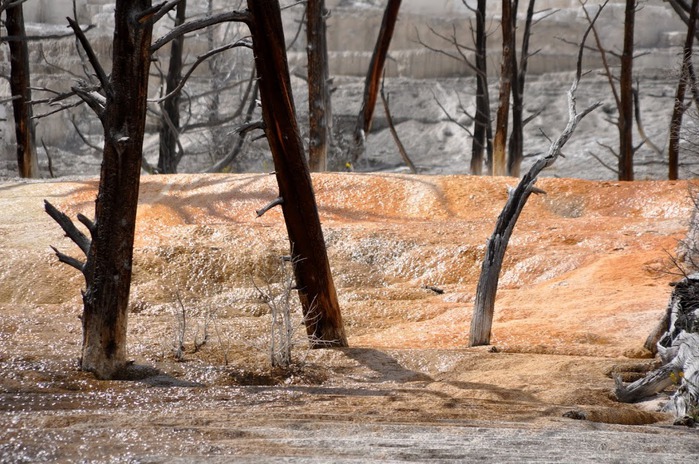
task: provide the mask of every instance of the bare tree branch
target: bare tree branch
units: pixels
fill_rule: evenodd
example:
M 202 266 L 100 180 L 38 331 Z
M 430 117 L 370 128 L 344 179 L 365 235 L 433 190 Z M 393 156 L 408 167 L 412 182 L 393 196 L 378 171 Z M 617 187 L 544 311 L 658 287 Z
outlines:
M 88 146 L 94 150 L 98 152 L 102 152 L 102 147 L 100 147 L 90 142 L 85 136 L 79 128 L 75 120 L 74 116 L 72 117 L 71 118 L 71 122 L 76 132 L 81 140 Z
M 407 165 L 413 174 L 417 174 L 418 173 L 417 169 L 409 157 L 396 131 L 389 108 L 388 95 L 387 97 L 384 91 L 384 80 L 382 79 L 380 91 L 380 96 L 383 104 L 389 128 L 401 156 L 406 165 Z M 385 78 L 385 71 L 384 76 Z
M 82 251 L 86 257 L 89 253 L 89 250 L 91 245 L 91 241 L 84 233 L 79 230 L 68 216 L 54 207 L 51 203 L 44 199 L 45 210 L 49 216 L 55 220 L 63 230 L 68 238 L 70 238 Z
M 150 48 L 150 52 L 153 53 L 169 42 L 176 38 L 193 31 L 205 28 L 212 25 L 233 21 L 249 24 L 251 20 L 250 14 L 246 11 L 233 11 L 205 17 L 201 19 L 187 22 L 173 29 L 169 32 L 155 41 Z
M 250 39 L 246 37 L 235 42 L 217 48 L 197 57 L 196 61 L 182 78 L 176 88 L 168 94 L 156 99 L 149 100 L 149 102 L 161 103 L 171 98 L 179 92 L 184 86 L 189 78 L 197 67 L 203 62 L 210 57 L 233 48 L 242 47 L 251 48 L 252 46 Z
M 92 66 L 102 87 L 107 94 L 112 94 L 111 85 L 107 76 L 99 61 L 99 60 L 94 51 L 84 32 L 76 21 L 67 16 L 67 20 L 70 26 L 74 31 L 77 38 L 80 42 L 87 55 L 88 59 Z
M 256 210 L 256 217 L 260 217 L 275 206 L 281 205 L 285 202 L 284 201 L 283 197 L 279 196 L 266 205 L 260 209 Z
M 12 1 L 8 0 L 6 0 L 0 3 L 0 13 L 1 13 L 7 9 L 10 8 L 20 5 L 24 3 L 29 0 L 16 0 Z
M 140 14 L 137 18 L 137 22 L 143 23 L 146 21 L 150 21 L 151 23 L 155 23 L 181 2 L 183 0 L 171 0 L 167 2 L 163 2 L 159 4 L 154 6 Z

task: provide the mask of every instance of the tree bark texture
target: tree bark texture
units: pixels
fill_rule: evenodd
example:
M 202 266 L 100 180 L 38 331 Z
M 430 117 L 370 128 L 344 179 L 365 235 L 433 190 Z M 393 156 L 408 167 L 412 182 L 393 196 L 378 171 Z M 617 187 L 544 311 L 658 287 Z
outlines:
M 307 21 L 306 27 L 307 36 L 308 76 L 309 100 L 309 166 L 311 171 L 327 171 L 327 155 L 332 133 L 332 118 L 326 34 L 326 18 L 328 13 L 325 8 L 325 0 L 308 0 L 306 13 Z
M 402 0 L 388 0 L 376 44 L 372 56 L 366 78 L 362 102 L 355 128 L 354 137 L 355 148 L 352 157 L 353 161 L 357 160 L 364 150 L 365 139 L 371 128 L 374 112 L 385 62 Z
M 113 44 L 113 62 L 109 88 L 105 89 L 106 105 L 102 117 L 105 140 L 99 187 L 96 203 L 92 241 L 84 271 L 87 287 L 83 297 L 83 340 L 81 369 L 95 373 L 98 378 L 113 379 L 126 364 L 127 309 L 132 271 L 132 258 L 144 134 L 150 57 L 149 49 L 153 24 L 148 21 L 140 23 L 133 18 L 151 7 L 151 0 L 117 0 L 115 10 L 115 24 Z
M 634 181 L 633 159 L 634 153 L 632 129 L 634 119 L 633 106 L 633 71 L 634 31 L 636 0 L 626 0 L 623 49 L 621 54 L 620 89 L 620 102 L 618 126 L 620 138 L 619 159 L 619 180 Z
M 490 167 L 492 160 L 492 127 L 490 117 L 490 104 L 488 84 L 486 51 L 487 37 L 485 17 L 486 13 L 486 0 L 478 0 L 476 15 L 476 41 L 475 56 L 476 78 L 476 111 L 474 122 L 472 145 L 472 154 L 470 166 L 470 172 L 474 175 L 481 175 L 483 171 L 484 151 Z
M 692 61 L 692 50 L 695 32 L 696 32 L 696 23 L 699 6 L 699 1 L 693 0 L 690 12 L 690 18 L 683 53 L 683 59 L 681 71 L 677 86 L 669 132 L 668 155 L 669 168 L 668 173 L 668 180 L 674 180 L 678 179 L 679 171 L 679 156 L 680 134 L 685 106 L 684 102 L 687 84 L 690 77 L 690 68 Z
M 10 88 L 13 99 L 12 103 L 15 122 L 16 148 L 19 176 L 26 178 L 39 178 L 38 160 L 35 145 L 35 132 L 32 117 L 30 81 L 29 55 L 25 32 L 23 12 L 23 7 L 21 3 L 15 6 L 6 9 L 6 25 L 8 36 L 16 38 L 9 41 L 10 55 Z
M 512 4 L 512 0 L 502 0 L 502 17 L 501 21 L 502 41 L 502 56 L 501 71 L 499 85 L 499 103 L 496 120 L 496 129 L 493 150 L 493 156 L 492 175 L 497 176 L 502 176 L 507 175 L 507 159 L 506 144 L 508 132 L 508 128 L 513 66 L 512 68 L 513 41 Z
M 248 0 L 248 8 L 252 17 L 250 24 L 266 134 L 273 157 L 280 196 L 283 200 L 282 208 L 289 237 L 296 281 L 311 347 L 348 346 L 336 292 L 330 269 L 311 179 L 296 119 L 288 68 L 280 9 L 278 0 Z
M 183 154 L 179 153 L 177 149 L 180 125 L 179 105 L 180 99 L 180 93 L 176 92 L 161 105 L 161 124 L 159 134 L 160 138 L 159 149 L 158 172 L 162 174 L 176 173 L 179 162 Z M 174 39 L 171 43 L 170 57 L 166 79 L 166 95 L 172 93 L 178 86 L 182 77 L 182 58 L 184 42 L 184 35 Z M 186 6 L 186 0 L 181 0 L 177 6 L 174 27 L 179 26 L 185 22 Z

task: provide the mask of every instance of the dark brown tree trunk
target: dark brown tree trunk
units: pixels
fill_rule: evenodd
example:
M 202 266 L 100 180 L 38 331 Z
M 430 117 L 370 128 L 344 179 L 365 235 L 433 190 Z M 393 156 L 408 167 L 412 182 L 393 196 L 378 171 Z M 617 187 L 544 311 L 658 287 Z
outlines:
M 84 296 L 82 369 L 95 372 L 99 378 L 112 378 L 126 364 L 127 309 L 132 271 L 132 258 L 144 134 L 150 58 L 149 48 L 151 43 L 152 25 L 149 20 L 141 23 L 134 20 L 138 15 L 151 7 L 151 0 L 117 0 L 115 10 L 115 26 L 113 44 L 113 65 L 103 120 L 105 141 L 98 196 L 96 201 L 94 233 L 86 268 L 86 277 L 89 283 Z
M 509 145 L 508 172 L 511 176 L 519 177 L 523 158 L 523 131 L 524 127 L 523 112 L 524 108 L 523 101 L 524 90 L 528 61 L 528 53 L 532 22 L 535 4 L 535 0 L 530 0 L 528 5 L 524 29 L 523 31 L 519 65 L 517 63 L 516 54 L 513 47 L 512 57 L 513 73 L 512 98 L 513 102 L 512 109 L 512 128 Z M 515 2 L 515 8 L 513 8 L 513 24 L 516 23 L 517 6 L 519 2 Z M 513 31 L 513 43 L 514 45 L 515 35 Z
M 478 0 L 476 15 L 476 42 L 475 55 L 476 77 L 476 112 L 474 120 L 474 126 L 472 144 L 472 154 L 470 166 L 471 175 L 481 175 L 483 171 L 484 150 L 490 167 L 492 159 L 492 128 L 490 118 L 490 105 L 488 85 L 486 50 L 487 37 L 485 17 L 486 13 L 486 0 Z
M 633 162 L 634 151 L 632 134 L 634 117 L 633 108 L 633 84 L 632 77 L 634 41 L 634 29 L 636 0 L 626 0 L 623 48 L 621 58 L 620 87 L 620 102 L 618 126 L 620 137 L 619 166 L 619 180 L 634 181 Z
M 175 92 L 173 96 L 164 101 L 161 107 L 161 118 L 158 168 L 158 172 L 162 174 L 171 173 L 176 173 L 179 162 L 183 154 L 177 151 L 180 123 L 179 107 L 180 97 L 180 92 Z M 182 59 L 184 36 L 180 36 L 171 42 L 169 66 L 166 78 L 166 96 L 176 89 L 182 77 Z M 174 28 L 185 22 L 186 0 L 181 0 L 177 5 Z
M 669 163 L 668 180 L 674 180 L 678 179 L 679 169 L 679 154 L 680 134 L 685 107 L 684 100 L 687 83 L 690 78 L 690 69 L 692 57 L 692 50 L 696 26 L 699 5 L 699 1 L 693 0 L 690 13 L 690 18 L 683 53 L 683 58 L 682 67 L 675 96 L 673 112 L 671 118 L 669 136 L 668 157 Z
M 132 258 L 146 113 L 152 23 L 145 13 L 152 13 L 150 0 L 118 0 L 116 4 L 111 79 L 107 76 L 77 23 L 69 21 L 84 47 L 101 85 L 105 103 L 80 86 L 72 87 L 98 114 L 104 129 L 104 146 L 98 195 L 96 201 L 94 222 L 78 214 L 78 219 L 89 229 L 91 240 L 82 234 L 67 217 L 46 202 L 46 210 L 86 255 L 85 263 L 56 251 L 59 260 L 81 270 L 86 280 L 86 290 L 83 294 L 83 339 L 80 366 L 82 370 L 93 372 L 99 379 L 111 379 L 119 377 L 127 365 L 126 354 L 127 311 L 132 270 Z
M 24 23 L 22 3 L 6 9 L 6 27 L 8 35 L 13 39 L 9 40 L 10 56 L 10 88 L 13 98 L 13 110 L 15 122 L 16 147 L 19 176 L 27 178 L 39 178 L 39 170 L 35 144 L 34 126 L 32 119 L 30 80 L 29 56 Z
M 308 70 L 309 105 L 309 166 L 311 171 L 326 171 L 328 147 L 331 135 L 332 119 L 326 34 L 326 20 L 327 13 L 324 0 L 308 0 L 306 14 Z
M 248 8 L 252 17 L 250 24 L 266 135 L 272 152 L 283 212 L 291 246 L 292 260 L 295 264 L 295 276 L 306 324 L 311 347 L 348 346 L 337 297 L 331 273 L 310 175 L 297 123 L 289 76 L 284 37 L 278 0 L 248 0 Z
M 371 128 L 375 106 L 377 100 L 385 62 L 402 0 L 388 0 L 377 40 L 366 77 L 362 104 L 355 127 L 354 138 L 355 146 L 352 155 L 353 162 L 357 160 L 364 151 L 365 139 Z
M 497 111 L 496 128 L 493 151 L 492 175 L 497 176 L 502 176 L 507 175 L 506 143 L 507 139 L 510 105 L 510 100 L 513 66 L 512 68 L 513 40 L 512 5 L 511 0 L 502 0 L 502 18 L 501 22 L 502 40 L 502 58 L 501 71 L 499 85 L 499 106 Z

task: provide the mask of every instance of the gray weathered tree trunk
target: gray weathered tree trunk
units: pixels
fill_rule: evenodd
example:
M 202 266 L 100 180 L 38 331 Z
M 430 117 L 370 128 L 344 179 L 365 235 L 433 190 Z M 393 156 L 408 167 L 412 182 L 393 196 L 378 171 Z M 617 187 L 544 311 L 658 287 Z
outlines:
M 597 103 L 587 108 L 581 113 L 577 113 L 575 93 L 582 74 L 582 59 L 585 41 L 599 14 L 599 11 L 585 33 L 578 52 L 576 76 L 568 93 L 568 107 L 569 119 L 565 128 L 559 137 L 552 142 L 546 155 L 540 157 L 522 178 L 516 188 L 509 192 L 508 199 L 497 221 L 495 230 L 488 242 L 477 287 L 469 338 L 469 346 L 489 345 L 490 341 L 495 301 L 503 259 L 510 238 L 516 223 L 529 197 L 533 192 L 542 193 L 534 185 L 540 172 L 554 163 L 560 154 L 563 147 L 573 134 L 580 120 L 602 103 Z

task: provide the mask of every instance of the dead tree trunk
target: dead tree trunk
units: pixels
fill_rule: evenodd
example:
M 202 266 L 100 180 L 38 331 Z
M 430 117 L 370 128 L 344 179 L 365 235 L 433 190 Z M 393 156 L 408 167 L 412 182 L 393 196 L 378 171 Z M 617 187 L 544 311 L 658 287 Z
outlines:
M 662 367 L 649 373 L 645 377 L 625 386 L 619 377 L 615 379 L 616 385 L 615 395 L 620 402 L 633 402 L 656 394 L 675 384 L 679 386 L 665 408 L 678 418 L 695 417 L 699 414 L 699 274 L 695 273 L 686 277 L 676 284 L 668 307 L 669 328 L 657 345 L 663 363 Z
M 362 103 L 357 120 L 354 133 L 354 145 L 352 159 L 355 163 L 364 151 L 365 145 L 365 139 L 371 128 L 374 112 L 385 62 L 402 0 L 388 0 L 377 40 L 366 77 Z
M 161 104 L 161 118 L 158 170 L 160 174 L 176 173 L 178 165 L 183 153 L 178 152 L 178 142 L 180 123 L 179 105 L 180 101 L 180 92 L 175 92 L 182 78 L 182 57 L 184 42 L 184 36 L 180 36 L 171 42 L 170 57 L 166 79 L 166 95 L 173 94 Z M 179 26 L 185 22 L 186 0 L 180 0 L 177 6 L 174 27 Z
M 476 32 L 475 57 L 476 79 L 476 113 L 474 119 L 474 124 L 472 144 L 472 154 L 470 166 L 470 172 L 474 175 L 482 175 L 484 152 L 485 150 L 488 166 L 492 166 L 492 126 L 490 118 L 490 102 L 488 84 L 486 51 L 487 39 L 485 16 L 486 12 L 486 0 L 478 0 L 476 12 Z
M 248 0 L 248 8 L 252 17 L 250 23 L 266 135 L 272 152 L 279 189 L 279 197 L 277 203 L 281 204 L 289 237 L 296 282 L 306 322 L 307 333 L 312 347 L 348 346 L 337 297 L 331 273 L 310 175 L 303 148 L 296 119 L 286 55 L 284 37 L 278 0 Z
M 522 178 L 517 187 L 510 192 L 506 203 L 499 217 L 493 234 L 488 242 L 486 251 L 477 288 L 469 338 L 469 346 L 489 345 L 490 340 L 495 301 L 501 267 L 506 249 L 517 220 L 532 192 L 543 193 L 534 186 L 540 172 L 554 163 L 560 154 L 562 148 L 573 134 L 580 120 L 602 103 L 597 103 L 587 108 L 581 113 L 577 113 L 575 93 L 582 74 L 582 59 L 585 41 L 594 21 L 586 31 L 581 43 L 578 54 L 576 76 L 568 92 L 568 101 L 569 119 L 566 127 L 559 137 L 552 143 L 546 155 L 540 157 Z
M 524 104 L 524 89 L 528 64 L 529 45 L 535 4 L 535 0 L 530 0 L 528 5 L 522 39 L 522 43 L 520 54 L 519 64 L 518 65 L 515 51 L 512 52 L 513 79 L 512 90 L 512 130 L 510 136 L 508 148 L 508 172 L 510 176 L 519 177 L 523 158 L 523 131 L 525 123 L 523 118 Z M 516 22 L 517 7 L 513 8 L 513 26 Z M 513 31 L 513 45 L 515 42 L 515 35 Z
M 152 24 L 147 15 L 151 10 L 151 0 L 117 0 L 116 5 L 111 78 L 107 76 L 85 38 L 74 21 L 69 20 L 84 47 L 101 84 L 102 94 L 98 95 L 89 87 L 77 87 L 73 88 L 97 113 L 103 124 L 105 140 L 98 195 L 96 201 L 94 223 L 79 214 L 78 219 L 86 225 L 91 235 L 91 240 L 78 231 L 69 219 L 46 202 L 46 210 L 62 227 L 68 236 L 78 244 L 87 257 L 85 263 L 56 251 L 60 260 L 80 270 L 85 275 L 86 289 L 83 295 L 83 340 L 80 364 L 82 370 L 91 371 L 99 378 L 106 379 L 116 378 L 127 364 L 126 353 L 127 309 L 132 270 L 132 257 L 144 133 Z
M 633 123 L 634 119 L 633 104 L 633 83 L 632 79 L 634 40 L 634 31 L 636 0 L 626 0 L 623 49 L 621 54 L 620 89 L 620 102 L 618 126 L 620 138 L 619 159 L 619 180 L 634 181 L 633 158 L 634 154 L 633 139 Z
M 328 12 L 325 8 L 325 0 L 308 0 L 306 15 L 308 69 L 309 109 L 309 166 L 311 171 L 327 171 L 328 147 L 332 133 L 332 118 L 326 32 L 326 19 Z
M 690 12 L 690 16 L 685 43 L 683 51 L 683 59 L 682 66 L 675 97 L 673 111 L 671 118 L 669 133 L 668 156 L 669 163 L 668 180 L 674 180 L 678 179 L 679 169 L 679 155 L 680 135 L 683 115 L 686 108 L 684 102 L 687 83 L 690 78 L 690 67 L 692 63 L 692 49 L 696 27 L 696 23 L 699 6 L 699 1 L 693 0 Z
M 29 55 L 24 24 L 23 9 L 22 3 L 6 8 L 6 27 L 9 38 L 10 58 L 10 88 L 13 99 L 12 103 L 15 123 L 16 146 L 19 176 L 26 178 L 39 178 L 39 169 L 35 143 L 35 134 L 32 116 L 30 81 Z
M 499 85 L 499 103 L 496 120 L 496 129 L 494 141 L 493 152 L 492 175 L 497 176 L 502 176 L 507 175 L 506 143 L 507 139 L 510 107 L 510 99 L 512 80 L 512 66 L 513 42 L 512 0 L 502 0 L 502 17 L 501 21 L 502 41 L 502 56 L 501 71 Z

